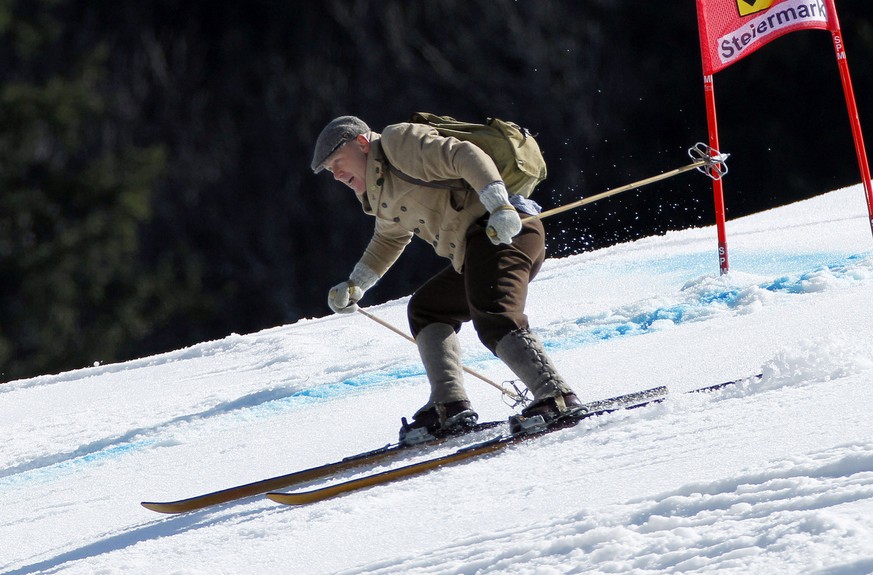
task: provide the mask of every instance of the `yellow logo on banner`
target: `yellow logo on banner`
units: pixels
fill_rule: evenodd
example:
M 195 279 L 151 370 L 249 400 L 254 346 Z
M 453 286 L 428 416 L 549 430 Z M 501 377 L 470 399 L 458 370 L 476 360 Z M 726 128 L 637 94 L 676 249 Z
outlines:
M 740 16 L 745 16 L 766 10 L 771 7 L 775 0 L 737 0 L 737 4 Z

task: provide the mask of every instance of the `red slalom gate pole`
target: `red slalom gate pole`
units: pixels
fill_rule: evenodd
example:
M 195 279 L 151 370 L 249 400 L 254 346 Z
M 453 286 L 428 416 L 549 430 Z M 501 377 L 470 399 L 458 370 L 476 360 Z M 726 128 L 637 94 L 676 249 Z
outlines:
M 865 192 L 871 230 L 873 234 L 873 186 L 861 129 L 860 121 L 851 80 L 847 59 L 834 0 L 825 0 L 829 14 L 828 21 L 835 49 L 836 57 L 846 103 L 860 171 Z
M 729 265 L 726 228 L 726 213 L 724 201 L 723 186 L 721 178 L 713 179 L 713 187 L 718 245 L 719 266 L 721 275 L 727 274 L 729 270 Z M 712 154 L 717 154 L 720 149 L 718 133 L 714 91 L 713 75 L 704 75 L 704 87 L 708 129 L 709 133 L 709 144 Z

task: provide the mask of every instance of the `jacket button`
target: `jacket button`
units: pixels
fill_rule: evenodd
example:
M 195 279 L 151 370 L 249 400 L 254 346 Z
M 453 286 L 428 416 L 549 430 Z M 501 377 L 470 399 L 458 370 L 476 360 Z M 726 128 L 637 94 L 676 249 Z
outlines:
M 387 203 L 383 202 L 381 205 L 381 207 L 386 208 L 388 207 Z
M 419 219 L 419 223 L 421 224 L 425 224 L 426 223 L 424 219 Z
M 394 217 L 393 220 L 394 222 L 398 223 L 400 222 L 400 218 L 398 217 Z
M 400 210 L 403 212 L 406 212 L 407 210 L 408 209 L 404 206 L 401 206 Z
M 416 227 L 414 230 L 415 235 L 420 233 L 420 228 Z

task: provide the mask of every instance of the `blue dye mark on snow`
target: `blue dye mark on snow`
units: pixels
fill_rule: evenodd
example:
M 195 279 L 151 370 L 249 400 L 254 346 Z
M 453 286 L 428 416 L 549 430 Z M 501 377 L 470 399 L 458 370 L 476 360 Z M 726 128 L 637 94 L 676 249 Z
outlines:
M 353 379 L 344 380 L 343 384 L 359 387 L 364 386 L 383 383 L 387 380 L 398 380 L 423 376 L 425 373 L 421 366 L 406 366 L 387 371 L 364 374 Z
M 841 262 L 857 257 L 852 255 L 821 252 L 815 253 L 753 252 L 731 255 L 731 269 L 764 276 L 783 275 L 789 275 L 796 270 L 804 270 L 815 269 L 822 266 L 824 262 Z
M 770 281 L 742 286 L 731 285 L 726 281 L 705 277 L 691 283 L 675 297 L 680 301 L 667 305 L 648 307 L 652 302 L 645 301 L 597 315 L 579 317 L 572 325 L 562 324 L 553 331 L 546 329 L 542 335 L 547 349 L 555 351 L 596 344 L 607 340 L 650 333 L 685 323 L 701 321 L 720 315 L 738 313 L 744 308 L 760 301 L 760 292 L 799 295 L 830 289 L 835 283 L 849 281 L 864 281 L 873 278 L 873 262 L 867 254 L 854 254 L 842 258 L 830 254 L 835 261 L 822 265 L 822 261 L 829 261 L 823 254 L 790 257 L 790 263 L 783 259 L 778 267 L 784 269 L 799 262 L 811 263 L 811 271 L 782 275 Z
M 419 366 L 408 366 L 387 371 L 371 372 L 338 382 L 318 386 L 295 392 L 287 397 L 275 401 L 287 405 L 297 403 L 310 403 L 314 400 L 319 401 L 334 399 L 365 388 L 369 389 L 375 386 L 383 385 L 410 378 L 424 376 L 424 370 Z
M 738 251 L 731 254 L 731 270 L 765 276 L 790 274 L 793 270 L 814 269 L 826 262 L 850 260 L 867 256 L 850 255 L 830 252 L 802 253 L 774 252 L 776 251 L 754 252 Z M 681 254 L 645 261 L 636 260 L 627 264 L 629 274 L 637 273 L 641 270 L 658 275 L 676 275 L 684 277 L 711 274 L 718 271 L 718 262 L 713 252 L 702 252 Z
M 730 289 L 719 292 L 705 293 L 700 295 L 699 303 L 704 306 L 719 304 L 723 304 L 727 306 L 733 306 L 736 302 L 739 292 L 737 289 Z
M 43 462 L 38 468 L 31 464 L 30 468 L 16 472 L 15 469 L 4 470 L 5 476 L 0 478 L 0 490 L 41 481 L 52 481 L 78 472 L 87 466 L 94 464 L 103 464 L 109 461 L 120 458 L 129 453 L 158 443 L 157 439 L 146 439 L 107 446 L 95 451 L 78 454 L 52 456 L 58 460 L 53 463 Z

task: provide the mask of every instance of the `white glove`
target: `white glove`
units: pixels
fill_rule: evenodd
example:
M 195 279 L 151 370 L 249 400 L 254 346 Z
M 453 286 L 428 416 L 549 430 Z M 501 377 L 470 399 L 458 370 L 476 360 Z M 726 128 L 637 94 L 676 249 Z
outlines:
M 502 181 L 496 181 L 485 186 L 479 193 L 479 198 L 481 202 L 491 214 L 487 222 L 486 233 L 493 244 L 511 244 L 513 237 L 519 233 L 522 227 L 522 222 L 516 210 L 509 201 L 508 193 Z
M 331 289 L 328 296 L 328 304 L 331 310 L 336 313 L 351 313 L 358 310 L 357 302 L 361 300 L 365 292 L 377 282 L 380 276 L 365 264 L 359 262 L 352 271 L 349 280 L 342 282 Z

